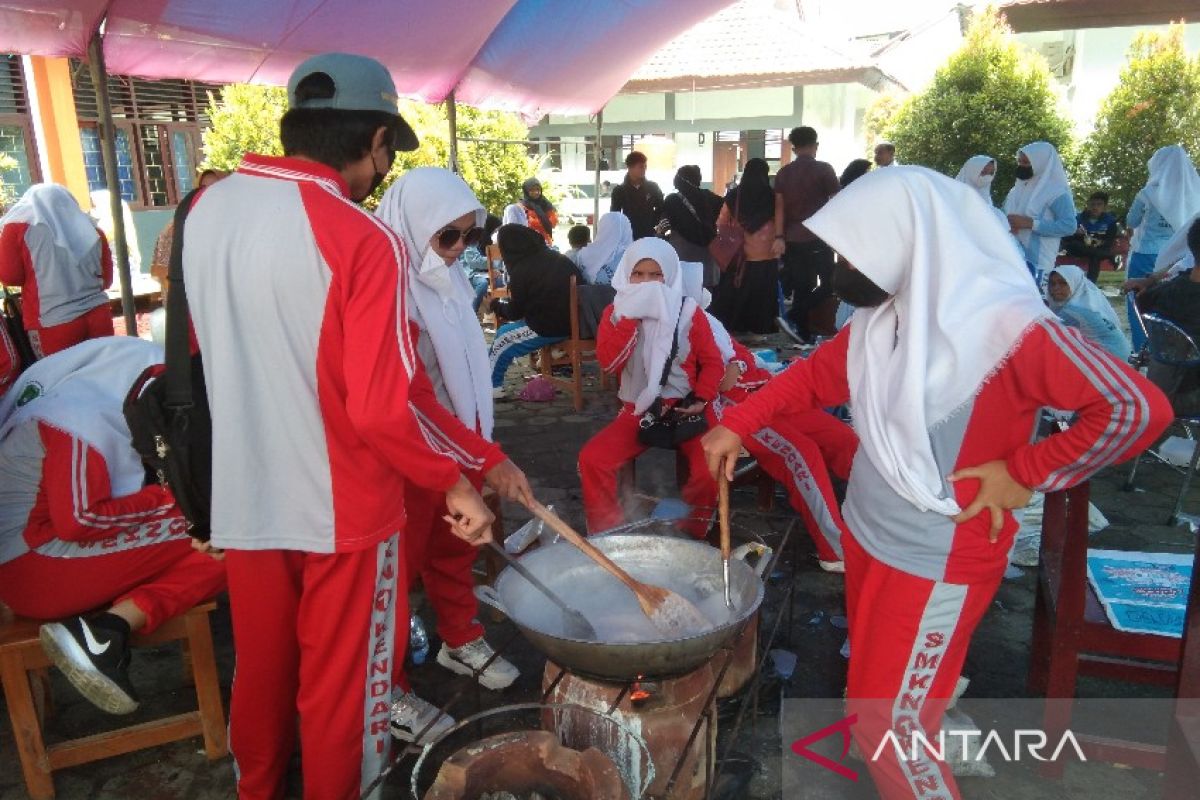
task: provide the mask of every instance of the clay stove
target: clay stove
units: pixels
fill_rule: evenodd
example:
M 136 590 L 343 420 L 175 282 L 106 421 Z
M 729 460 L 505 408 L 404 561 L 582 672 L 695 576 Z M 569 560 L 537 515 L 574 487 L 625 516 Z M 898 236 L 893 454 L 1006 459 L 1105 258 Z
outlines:
M 584 677 L 548 661 L 543 680 L 544 702 L 552 704 L 573 704 L 612 718 L 644 739 L 653 761 L 654 775 L 645 796 L 670 800 L 701 800 L 704 796 L 709 772 L 715 760 L 716 720 L 714 682 L 722 655 L 690 674 L 674 678 L 618 683 L 606 682 Z M 559 708 L 543 712 L 543 726 L 556 732 L 565 745 L 576 748 L 597 747 L 612 756 L 621 774 L 640 786 L 647 771 L 642 750 L 631 747 L 628 741 L 612 741 L 614 728 L 597 724 L 597 716 Z

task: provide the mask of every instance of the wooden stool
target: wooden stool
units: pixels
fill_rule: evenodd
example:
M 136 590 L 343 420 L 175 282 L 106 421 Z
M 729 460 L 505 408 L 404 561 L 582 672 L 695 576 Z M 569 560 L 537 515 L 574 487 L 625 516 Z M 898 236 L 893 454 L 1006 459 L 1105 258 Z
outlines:
M 6 606 L 0 605 L 0 675 L 28 793 L 33 800 L 51 800 L 55 795 L 52 775 L 53 771 L 201 735 L 208 758 L 214 760 L 227 755 L 225 717 L 218 683 L 209 616 L 217 605 L 208 601 L 166 622 L 150 635 L 133 637 L 132 646 L 146 646 L 181 640 L 185 654 L 190 656 L 199 710 L 47 746 L 43 738 L 43 721 L 31 690 L 31 681 L 38 679 L 51 664 L 40 644 L 39 629 L 41 622 L 17 617 Z

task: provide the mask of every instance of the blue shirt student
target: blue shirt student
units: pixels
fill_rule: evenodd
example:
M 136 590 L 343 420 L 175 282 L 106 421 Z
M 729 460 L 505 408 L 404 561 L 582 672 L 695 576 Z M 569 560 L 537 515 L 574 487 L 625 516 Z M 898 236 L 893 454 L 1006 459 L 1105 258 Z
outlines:
M 1049 204 L 1039 217 L 1034 218 L 1028 242 L 1023 247 L 1025 260 L 1036 274 L 1047 272 L 1053 267 L 1061 239 L 1074 233 L 1077 227 L 1076 214 L 1073 199 L 1069 193 L 1064 193 Z
M 1149 201 L 1143 188 L 1136 196 L 1126 218 L 1127 226 L 1137 229 L 1131 244 L 1132 254 L 1130 268 L 1130 277 L 1138 277 L 1133 273 L 1146 274 L 1153 270 L 1153 260 L 1174 234 L 1174 228 Z M 1143 273 L 1136 269 L 1142 265 L 1133 263 L 1136 261 L 1148 261 L 1148 269 Z M 1138 259 L 1139 253 L 1149 258 Z

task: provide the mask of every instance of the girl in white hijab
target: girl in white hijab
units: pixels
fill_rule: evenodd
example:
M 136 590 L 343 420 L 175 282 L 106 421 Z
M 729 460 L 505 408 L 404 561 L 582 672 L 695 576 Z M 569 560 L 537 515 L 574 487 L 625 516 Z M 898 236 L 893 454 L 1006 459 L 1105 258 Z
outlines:
M 1012 232 L 1022 247 L 1030 271 L 1038 281 L 1054 266 L 1061 238 L 1076 232 L 1077 219 L 1068 178 L 1056 148 L 1048 142 L 1034 142 L 1018 150 L 1017 181 L 1006 198 L 1003 208 Z
M 597 224 L 595 240 L 580 250 L 577 261 L 589 284 L 598 284 L 611 285 L 626 248 L 633 242 L 632 229 L 628 218 L 622 212 L 609 212 L 602 215 Z
M 516 224 L 528 227 L 528 216 L 524 207 L 518 203 L 506 205 L 502 213 L 502 225 L 512 224 Z
M 979 195 L 995 212 L 996 217 L 1006 229 L 1009 223 L 1006 214 L 995 206 L 991 193 L 991 189 L 996 169 L 996 160 L 988 155 L 975 155 L 968 159 L 960 169 L 955 179 L 965 184 L 976 190 Z
M 59 184 L 37 184 L 30 187 L 0 220 L 0 283 L 22 287 L 24 320 L 34 352 L 39 357 L 52 354 L 85 340 L 114 334 L 105 288 L 112 282 L 112 261 L 107 242 L 67 189 Z
M 661 396 L 664 408 L 683 415 L 705 414 L 708 403 L 717 397 L 727 361 L 704 311 L 686 290 L 684 272 L 674 248 L 664 240 L 653 237 L 635 241 L 625 252 L 612 284 L 617 293 L 613 304 L 602 315 L 597 338 L 597 358 L 605 372 L 620 374 L 619 397 L 624 404 L 616 419 L 588 441 L 580 453 L 579 462 L 588 527 L 593 533 L 608 529 L 625 521 L 616 488 L 619 469 L 647 448 L 638 440 L 639 422 Z M 692 516 L 680 526 L 699 539 L 704 536 L 717 488 L 705 466 L 698 436 L 679 445 L 679 451 L 689 462 L 688 481 L 681 489 L 683 499 L 693 507 Z M 661 383 L 665 371 L 668 380 Z
M 988 609 L 1002 579 L 1017 525 L 1010 511 L 1028 503 L 1031 488 L 1057 492 L 1087 479 L 1094 471 L 1141 450 L 1174 418 L 1166 399 L 1144 378 L 1055 321 L 1030 281 L 1021 259 L 971 188 L 919 166 L 869 172 L 833 198 L 804 224 L 842 257 L 831 281 L 859 307 L 846 329 L 725 414 L 721 425 L 704 436 L 711 466 L 729 471 L 744 440 L 790 411 L 849 402 L 861 444 L 852 466 L 843 513 L 850 533 L 843 545 L 851 652 L 847 680 L 847 712 L 858 714 L 854 735 L 861 752 L 875 752 L 886 734 L 904 728 L 927 736 L 937 729 L 961 671 L 972 634 Z M 917 781 L 930 796 L 959 797 L 949 766 L 932 758 L 897 759 L 893 750 L 867 765 L 881 797 L 915 797 Z M 1069 430 L 1032 444 L 1029 438 L 1043 406 L 1073 410 L 1079 415 Z M 923 653 L 922 663 L 913 667 L 913 653 Z
M 474 291 L 456 262 L 464 249 L 479 242 L 486 214 L 474 194 L 458 175 L 441 168 L 417 168 L 406 173 L 385 192 L 376 214 L 403 237 L 408 255 L 408 314 L 418 331 L 418 350 L 424 370 L 418 373 L 411 403 L 431 446 L 454 457 L 477 489 L 485 482 L 507 499 L 528 503 L 534 499 L 525 476 L 491 440 L 494 418 L 487 346 L 473 308 Z M 470 675 L 494 655 L 475 617 L 472 566 L 476 555 L 473 547 L 444 530 L 442 498 L 411 486 L 404 499 L 409 520 L 405 535 L 410 574 L 419 573 L 438 618 L 438 628 L 444 643 L 437 657 L 438 663 L 456 673 Z M 403 692 L 392 708 L 393 732 L 415 735 L 437 715 L 437 709 L 412 692 L 400 665 L 392 676 Z M 489 689 L 505 688 L 518 677 L 517 668 L 500 656 L 477 677 Z M 407 638 L 409 619 L 398 618 L 398 634 Z M 445 716 L 434 725 L 437 733 L 455 724 Z M 421 390 L 425 373 L 434 385 L 432 395 Z
M 1079 329 L 1086 338 L 1094 342 L 1122 361 L 1128 360 L 1131 350 L 1130 342 L 1120 328 L 1117 315 L 1108 299 L 1097 285 L 1088 280 L 1085 272 L 1076 265 L 1058 265 L 1050 272 L 1045 291 L 1046 302 L 1052 311 L 1069 326 Z
M 1148 161 L 1149 178 L 1147 183 L 1136 195 L 1126 218 L 1127 225 L 1135 230 L 1130 243 L 1131 252 L 1127 276 L 1132 279 L 1143 277 L 1154 271 L 1158 255 L 1166 249 L 1172 238 L 1195 215 L 1200 212 L 1200 177 L 1186 151 L 1178 144 L 1158 149 Z

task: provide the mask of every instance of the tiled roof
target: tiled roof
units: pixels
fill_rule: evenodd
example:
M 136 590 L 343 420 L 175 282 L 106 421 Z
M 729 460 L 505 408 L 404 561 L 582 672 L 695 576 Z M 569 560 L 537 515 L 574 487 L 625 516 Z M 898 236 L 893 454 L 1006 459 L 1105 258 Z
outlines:
M 865 54 L 850 54 L 841 47 L 822 40 L 813 27 L 802 20 L 794 0 L 741 0 L 690 29 L 659 50 L 635 73 L 622 91 L 649 91 L 684 90 L 694 84 L 696 88 L 716 88 L 858 81 L 881 88 L 887 85 L 898 86 L 898 81 L 882 72 Z

